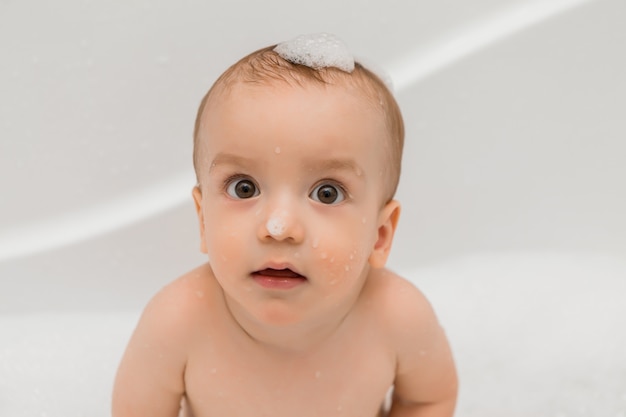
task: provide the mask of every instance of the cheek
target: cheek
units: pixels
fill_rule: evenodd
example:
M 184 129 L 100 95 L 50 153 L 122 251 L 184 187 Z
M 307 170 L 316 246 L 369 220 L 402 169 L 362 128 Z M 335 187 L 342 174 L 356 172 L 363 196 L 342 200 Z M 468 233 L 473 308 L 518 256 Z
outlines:
M 344 223 L 344 229 L 328 235 L 322 236 L 314 236 L 312 240 L 313 254 L 314 260 L 327 278 L 329 285 L 335 285 L 352 281 L 349 277 L 356 279 L 360 276 L 367 263 L 373 244 L 373 240 L 371 236 L 371 231 L 362 224 L 359 218 L 358 224 L 349 226 Z
M 205 232 L 205 239 L 208 252 L 209 260 L 212 264 L 222 263 L 241 258 L 242 244 L 243 239 L 250 233 L 245 222 L 241 220 L 242 218 L 235 219 L 227 211 L 207 210 L 205 213 L 205 223 L 206 227 Z

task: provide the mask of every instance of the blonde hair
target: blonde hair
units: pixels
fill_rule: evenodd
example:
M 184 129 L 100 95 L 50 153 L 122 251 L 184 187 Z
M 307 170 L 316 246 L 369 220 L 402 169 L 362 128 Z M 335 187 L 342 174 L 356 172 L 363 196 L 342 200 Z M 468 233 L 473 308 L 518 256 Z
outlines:
M 385 164 L 385 174 L 388 180 L 388 187 L 385 201 L 391 200 L 395 194 L 400 177 L 402 154 L 404 139 L 404 125 L 402 115 L 398 105 L 392 93 L 378 76 L 357 62 L 353 72 L 348 73 L 333 67 L 315 69 L 299 64 L 294 64 L 282 58 L 274 51 L 274 45 L 256 51 L 243 58 L 227 69 L 215 82 L 203 98 L 200 104 L 195 121 L 193 161 L 197 179 L 199 184 L 200 177 L 199 173 L 201 166 L 199 152 L 201 145 L 199 137 L 202 123 L 202 116 L 208 103 L 217 96 L 228 93 L 230 87 L 237 83 L 245 83 L 265 85 L 275 82 L 282 82 L 294 85 L 304 86 L 308 83 L 315 83 L 325 85 L 334 85 L 339 84 L 356 86 L 378 108 L 383 112 L 389 134 L 387 139 L 389 144 L 387 155 L 388 164 Z

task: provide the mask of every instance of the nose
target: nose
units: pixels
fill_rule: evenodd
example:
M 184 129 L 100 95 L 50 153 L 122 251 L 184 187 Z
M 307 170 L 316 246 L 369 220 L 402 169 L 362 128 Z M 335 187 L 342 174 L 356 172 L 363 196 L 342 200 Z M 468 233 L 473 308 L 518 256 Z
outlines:
M 304 236 L 304 228 L 297 210 L 295 207 L 283 207 L 269 211 L 269 215 L 265 216 L 260 222 L 258 236 L 261 241 L 283 241 L 295 244 L 303 242 Z

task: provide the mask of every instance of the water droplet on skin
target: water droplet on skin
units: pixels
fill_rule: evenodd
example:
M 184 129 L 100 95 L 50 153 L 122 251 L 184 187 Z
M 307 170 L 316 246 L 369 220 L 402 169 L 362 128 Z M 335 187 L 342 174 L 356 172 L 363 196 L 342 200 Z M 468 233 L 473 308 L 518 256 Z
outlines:
M 196 291 L 195 292 L 198 298 L 202 298 L 204 295 L 203 291 L 198 291 L 200 290 Z
M 332 263 L 334 262 L 334 258 L 333 256 L 330 260 L 331 264 Z
M 352 260 L 354 259 L 354 254 L 350 254 L 349 259 Z
M 315 250 L 319 245 L 319 239 L 315 238 L 312 243 L 312 246 Z
M 367 220 L 366 219 L 364 216 L 362 219 L 362 223 L 365 224 Z
M 345 265 L 345 270 L 346 272 L 350 270 L 350 266 L 349 265 Z
M 276 146 L 274 150 L 274 151 L 276 154 L 280 154 L 281 150 L 282 149 L 278 146 Z

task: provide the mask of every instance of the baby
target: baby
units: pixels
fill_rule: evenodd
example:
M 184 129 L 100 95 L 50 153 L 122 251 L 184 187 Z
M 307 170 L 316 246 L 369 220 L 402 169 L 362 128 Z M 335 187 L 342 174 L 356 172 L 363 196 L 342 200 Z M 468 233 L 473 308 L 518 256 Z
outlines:
M 385 268 L 401 208 L 393 198 L 399 178 L 404 129 L 398 105 L 382 79 L 354 61 L 339 41 L 328 35 L 301 37 L 294 41 L 254 52 L 233 65 L 218 79 L 200 104 L 194 132 L 194 162 L 198 184 L 193 190 L 201 238 L 201 250 L 208 255 L 208 262 L 177 279 L 156 294 L 144 310 L 119 366 L 113 394 L 114 417 L 175 417 L 180 415 L 200 417 L 297 417 L 453 416 L 457 392 L 457 376 L 447 339 L 424 295 L 409 282 Z M 383 407 L 389 388 L 393 388 L 387 405 Z

